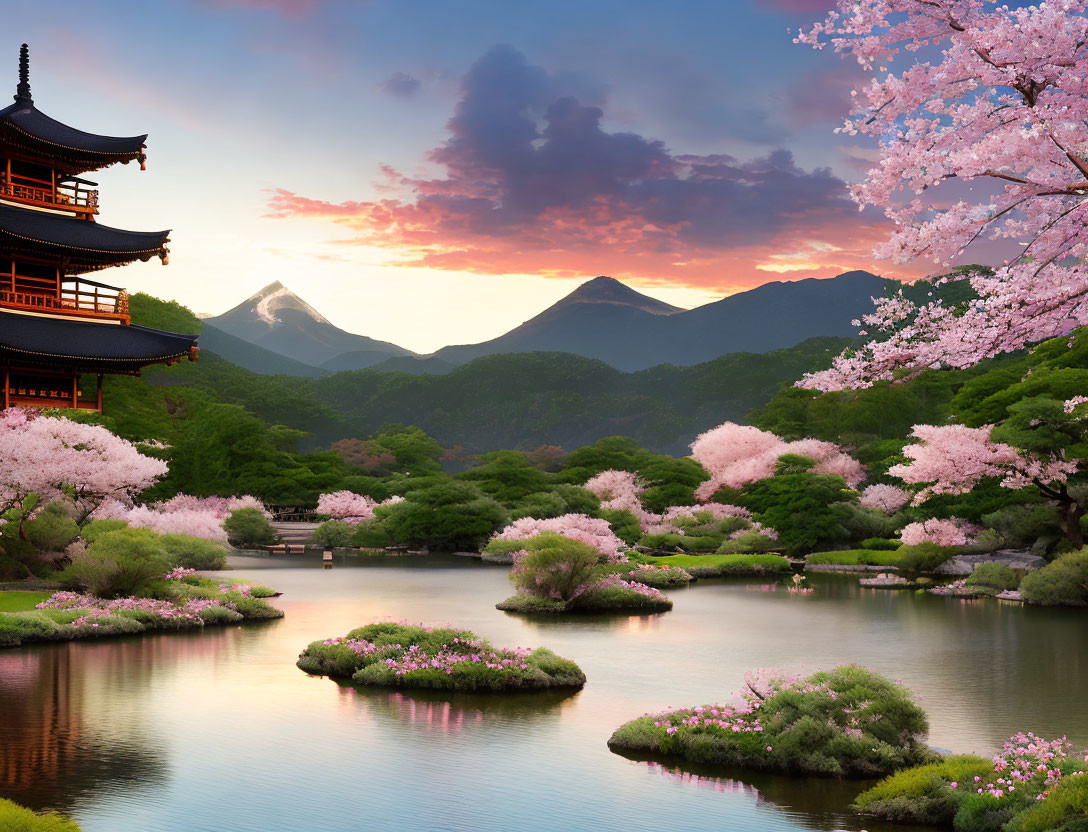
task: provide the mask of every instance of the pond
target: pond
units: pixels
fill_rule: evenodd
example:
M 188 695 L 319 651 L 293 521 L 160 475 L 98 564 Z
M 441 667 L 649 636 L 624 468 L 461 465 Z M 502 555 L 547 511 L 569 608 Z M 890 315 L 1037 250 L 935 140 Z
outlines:
M 37 809 L 69 811 L 88 832 L 269 832 L 273 830 L 540 830 L 778 830 L 893 829 L 852 816 L 847 808 L 859 784 L 675 768 L 625 759 L 609 752 L 605 741 L 620 723 L 651 710 L 726 700 L 749 668 L 766 665 L 813 669 L 848 662 L 864 664 L 914 688 L 931 716 L 931 744 L 958 752 L 987 752 L 1018 729 L 1088 745 L 1088 615 L 1076 610 L 1053 610 L 861 589 L 850 577 L 814 576 L 812 596 L 769 590 L 758 581 L 704 582 L 671 593 L 676 609 L 659 616 L 531 620 L 497 611 L 492 606 L 510 593 L 505 569 L 450 556 L 340 561 L 328 572 L 315 560 L 237 559 L 232 577 L 260 580 L 283 591 L 284 620 L 194 633 L 0 650 L 0 795 Z M 454 698 L 354 689 L 296 670 L 297 653 L 311 640 L 340 634 L 380 616 L 462 626 L 484 635 L 497 645 L 547 646 L 579 663 L 590 682 L 577 694 Z

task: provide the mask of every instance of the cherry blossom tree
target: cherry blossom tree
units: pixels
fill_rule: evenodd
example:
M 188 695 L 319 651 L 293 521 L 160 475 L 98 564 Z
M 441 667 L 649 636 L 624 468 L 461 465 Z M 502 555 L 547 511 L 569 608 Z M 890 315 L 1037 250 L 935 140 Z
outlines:
M 356 524 L 374 518 L 374 508 L 378 503 L 367 496 L 356 494 L 347 490 L 320 494 L 317 507 L 317 513 L 330 515 L 334 519 Z
M 1069 456 L 1066 449 L 1082 443 L 1088 436 L 1088 414 L 1085 405 L 1076 405 L 1067 412 L 1065 403 L 1039 398 L 1026 400 L 1010 408 L 1010 416 L 1002 426 L 973 428 L 960 425 L 914 426 L 913 435 L 919 441 L 905 447 L 903 452 L 910 462 L 890 467 L 889 473 L 911 484 L 923 486 L 912 499 L 916 506 L 935 494 L 961 494 L 969 492 L 985 477 L 998 477 L 1002 486 L 1015 489 L 1035 486 L 1043 497 L 1057 506 L 1062 531 L 1074 546 L 1085 544 L 1079 521 L 1088 511 L 1084 486 L 1075 481 L 1083 476 L 1084 460 Z
M 540 519 L 527 517 L 516 520 L 494 535 L 492 539 L 507 540 L 520 540 L 533 537 L 543 532 L 553 532 L 567 538 L 590 545 L 611 562 L 620 562 L 627 559 L 623 552 L 624 544 L 614 533 L 606 520 L 593 518 L 580 514 L 567 514 L 554 518 Z
M 696 498 L 702 501 L 709 500 L 721 487 L 739 488 L 746 484 L 773 476 L 778 458 L 786 454 L 795 454 L 813 459 L 816 464 L 811 470 L 817 474 L 836 474 L 844 477 L 852 488 L 865 479 L 864 468 L 834 443 L 811 439 L 788 442 L 771 433 L 754 427 L 727 422 L 699 436 L 691 445 L 692 457 L 704 467 L 710 475 L 710 479 L 700 485 L 695 494 Z
M 859 505 L 865 508 L 877 509 L 885 514 L 892 515 L 911 501 L 912 494 L 904 489 L 891 485 L 877 483 L 865 488 L 859 501 Z
M 1088 106 L 1088 4 L 1082 0 L 1044 0 L 1034 5 L 1001 5 L 989 0 L 838 0 L 838 8 L 796 39 L 820 49 L 827 43 L 877 76 L 856 97 L 843 131 L 879 138 L 881 161 L 852 192 L 859 205 L 882 207 L 897 229 L 875 254 L 901 262 L 926 259 L 948 268 L 977 240 L 1019 241 L 1022 249 L 993 273 L 965 275 L 979 298 L 959 308 L 934 301 L 918 306 L 899 295 L 878 300 L 875 311 L 862 319 L 867 328 L 885 331 L 887 337 L 841 355 L 829 370 L 805 376 L 797 386 L 828 391 L 869 386 L 875 381 L 913 375 L 927 368 L 971 366 L 981 360 L 1088 324 L 1088 273 L 1083 259 L 1088 252 L 1088 145 L 1084 140 Z M 905 53 L 922 53 L 895 73 L 886 68 Z
M 900 534 L 900 541 L 907 545 L 916 545 L 927 542 L 942 546 L 960 546 L 972 544 L 981 529 L 959 518 L 931 519 L 925 521 L 911 523 L 904 527 Z
M 79 524 L 85 522 L 105 499 L 113 498 L 123 503 L 131 503 L 133 497 L 152 485 L 167 472 L 166 462 L 140 454 L 136 446 L 100 426 L 83 424 L 18 408 L 10 408 L 0 413 L 0 510 L 19 504 L 30 494 L 38 494 L 42 500 L 68 499 L 74 503 Z

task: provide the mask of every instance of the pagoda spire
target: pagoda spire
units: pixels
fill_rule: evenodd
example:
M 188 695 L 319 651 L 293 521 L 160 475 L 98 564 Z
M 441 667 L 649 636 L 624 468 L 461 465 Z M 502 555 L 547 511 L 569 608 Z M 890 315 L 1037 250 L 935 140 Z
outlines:
M 17 102 L 33 103 L 29 81 L 29 50 L 28 46 L 25 42 L 21 47 L 20 51 L 19 70 L 19 82 L 14 100 Z

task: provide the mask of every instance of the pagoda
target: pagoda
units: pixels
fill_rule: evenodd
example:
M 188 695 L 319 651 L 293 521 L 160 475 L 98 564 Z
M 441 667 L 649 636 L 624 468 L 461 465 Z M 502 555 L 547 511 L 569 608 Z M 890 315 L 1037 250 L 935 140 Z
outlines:
M 102 412 L 102 376 L 109 374 L 137 374 L 147 365 L 171 364 L 183 358 L 197 359 L 196 336 L 160 331 L 131 323 L 127 293 L 121 288 L 89 279 L 87 275 L 111 267 L 158 257 L 167 264 L 169 231 L 138 232 L 116 229 L 96 222 L 100 204 L 95 184 L 79 176 L 117 164 L 136 161 L 145 170 L 145 135 L 125 138 L 90 134 L 62 124 L 38 110 L 30 94 L 28 46 L 21 46 L 19 78 L 14 104 L 0 111 L 0 372 L 3 382 L 2 407 L 75 408 Z M 80 389 L 85 375 L 98 379 L 94 393 Z

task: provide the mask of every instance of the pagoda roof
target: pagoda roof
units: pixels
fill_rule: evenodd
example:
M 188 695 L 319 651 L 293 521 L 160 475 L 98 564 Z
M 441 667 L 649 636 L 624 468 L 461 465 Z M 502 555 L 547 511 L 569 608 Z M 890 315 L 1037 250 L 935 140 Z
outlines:
M 136 325 L 123 325 L 66 320 L 16 313 L 0 313 L 0 359 L 38 365 L 53 366 L 59 365 L 87 372 L 99 371 L 134 372 L 145 366 L 193 356 L 198 336 L 173 333 Z
M 28 48 L 23 44 L 20 58 L 20 78 L 14 104 L 0 110 L 0 140 L 34 155 L 55 160 L 56 166 L 69 174 L 77 174 L 99 169 L 119 162 L 124 163 L 136 160 L 143 164 L 146 158 L 144 151 L 147 136 L 116 137 L 93 134 L 71 127 L 48 116 L 36 108 L 30 92 Z
M 165 260 L 170 231 L 137 232 L 118 229 L 82 219 L 4 204 L 0 204 L 0 251 L 18 252 L 63 260 L 67 273 L 76 274 L 158 256 Z

